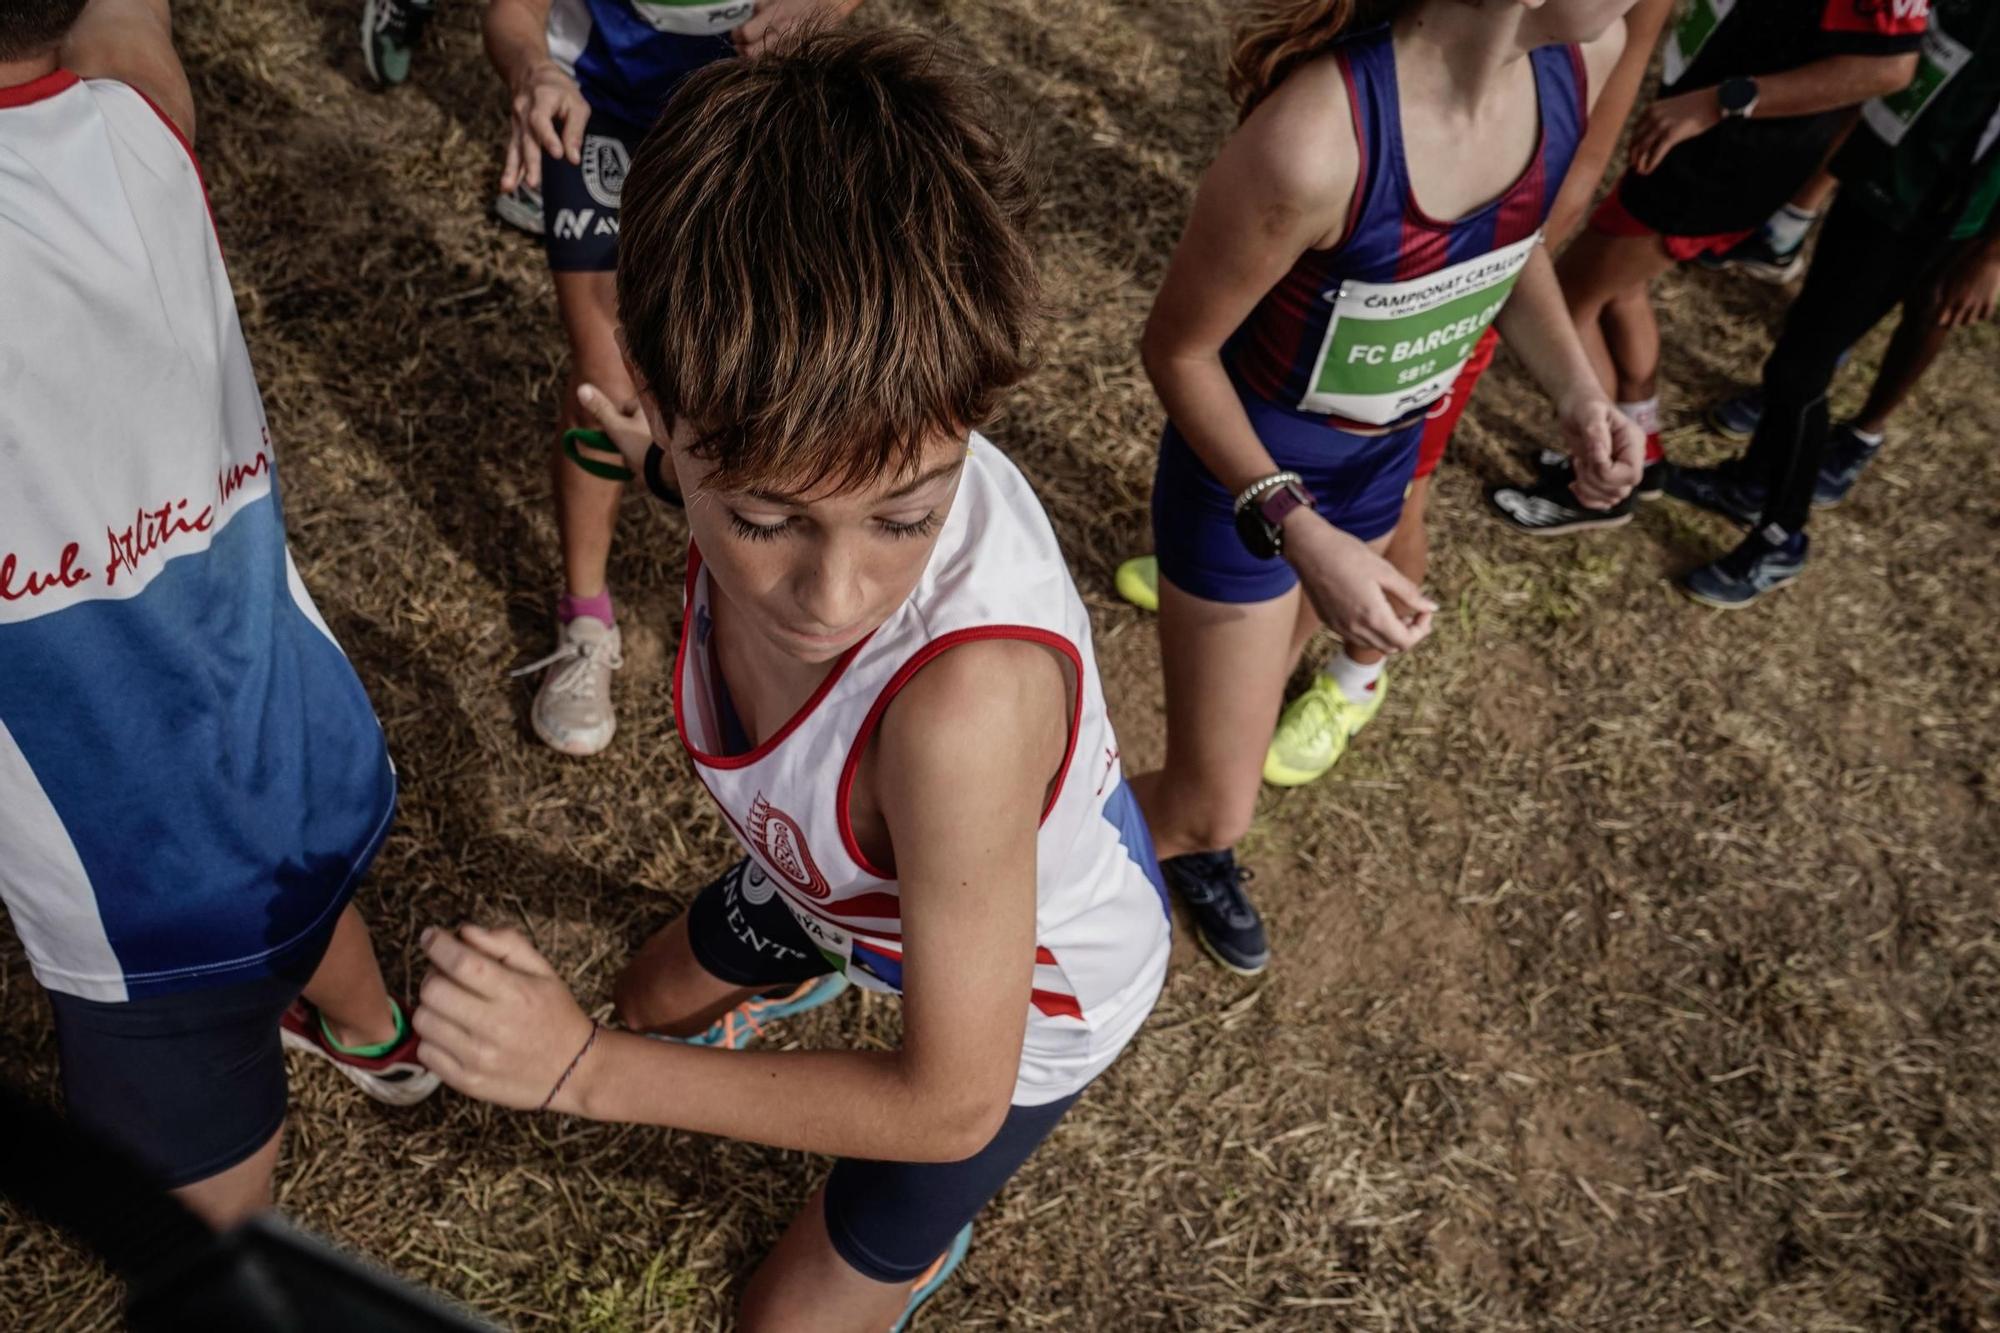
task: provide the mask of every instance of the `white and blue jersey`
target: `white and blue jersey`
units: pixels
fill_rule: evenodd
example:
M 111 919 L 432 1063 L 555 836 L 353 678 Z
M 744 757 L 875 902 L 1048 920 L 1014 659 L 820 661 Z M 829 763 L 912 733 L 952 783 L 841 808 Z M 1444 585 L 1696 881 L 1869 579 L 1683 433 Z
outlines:
M 42 984 L 87 999 L 117 1001 L 263 975 L 330 925 L 390 823 L 396 789 L 382 733 L 361 685 L 303 588 L 287 549 L 265 416 L 196 167 L 174 129 L 131 87 L 59 73 L 0 91 L 0 515 L 0 894 Z
M 552 0 L 546 34 L 551 58 L 572 75 L 590 106 L 642 129 L 651 126 L 684 75 L 734 51 L 729 35 L 753 16 L 755 0 Z

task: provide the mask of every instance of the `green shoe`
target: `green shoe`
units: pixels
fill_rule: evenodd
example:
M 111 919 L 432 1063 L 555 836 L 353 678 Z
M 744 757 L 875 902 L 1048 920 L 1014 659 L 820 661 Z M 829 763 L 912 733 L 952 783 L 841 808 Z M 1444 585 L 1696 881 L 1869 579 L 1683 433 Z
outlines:
M 1267 751 L 1262 771 L 1263 781 L 1274 786 L 1295 787 L 1315 781 L 1332 768 L 1344 754 L 1350 740 L 1378 714 L 1386 694 L 1386 672 L 1378 678 L 1367 702 L 1352 703 L 1333 678 L 1317 672 L 1307 690 L 1286 706 Z
M 379 86 L 389 87 L 401 84 L 407 79 L 413 54 L 434 11 L 435 0 L 364 0 L 361 30 L 362 51 L 367 72 Z
M 1115 578 L 1116 592 L 1131 604 L 1144 611 L 1157 612 L 1159 608 L 1159 579 L 1157 556 L 1147 555 L 1127 560 L 1118 567 Z

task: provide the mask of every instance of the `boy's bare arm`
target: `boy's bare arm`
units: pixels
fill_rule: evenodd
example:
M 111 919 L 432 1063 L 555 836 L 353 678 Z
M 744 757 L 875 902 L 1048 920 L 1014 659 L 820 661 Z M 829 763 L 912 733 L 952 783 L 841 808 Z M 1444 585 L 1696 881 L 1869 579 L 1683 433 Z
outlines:
M 92 0 L 64 39 L 60 63 L 82 77 L 116 79 L 142 92 L 167 116 L 191 145 L 194 141 L 196 124 L 192 93 L 172 41 L 171 18 L 167 0 Z
M 900 1051 L 720 1052 L 615 1032 L 601 1033 L 551 1108 L 611 1122 L 657 1124 L 826 1154 L 912 1161 L 963 1160 L 983 1147 L 1006 1114 L 1017 1072 L 1033 977 L 1037 838 L 1045 796 L 1066 751 L 1071 702 L 1063 673 L 1048 650 L 1007 640 L 955 647 L 917 675 L 885 716 L 879 739 L 880 798 L 895 846 L 904 924 L 904 1039 Z M 591 1029 L 567 987 L 522 935 L 475 928 L 428 934 L 425 947 L 436 966 L 415 1020 L 425 1062 L 462 1093 L 522 1109 L 539 1106 Z

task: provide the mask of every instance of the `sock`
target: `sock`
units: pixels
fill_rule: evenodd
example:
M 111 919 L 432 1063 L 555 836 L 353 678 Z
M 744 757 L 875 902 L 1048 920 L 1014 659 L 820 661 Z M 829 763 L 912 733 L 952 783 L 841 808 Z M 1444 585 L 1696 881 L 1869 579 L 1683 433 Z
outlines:
M 1819 214 L 1802 210 L 1788 203 L 1764 223 L 1764 235 L 1774 252 L 1780 255 L 1788 255 L 1801 245 Z
M 564 625 L 581 616 L 588 615 L 598 620 L 608 627 L 615 625 L 614 611 L 611 596 L 608 589 L 593 597 L 579 597 L 566 592 L 558 598 L 557 611 L 559 619 Z
M 404 1038 L 407 1033 L 405 1018 L 397 1002 L 391 997 L 390 1002 L 395 1024 L 395 1036 L 386 1042 L 363 1046 L 347 1046 L 336 1040 L 322 1013 L 319 1019 L 322 1035 L 335 1050 L 345 1054 L 366 1058 L 375 1058 L 384 1055 L 395 1048 Z
M 1649 465 L 1663 460 L 1664 455 L 1660 440 L 1660 421 L 1659 398 L 1657 394 L 1647 399 L 1617 404 L 1618 410 L 1630 419 L 1646 433 L 1645 463 Z
M 1385 661 L 1363 664 L 1355 661 L 1343 650 L 1324 665 L 1321 672 L 1335 682 L 1349 701 L 1357 704 L 1366 702 L 1373 693 L 1385 666 Z

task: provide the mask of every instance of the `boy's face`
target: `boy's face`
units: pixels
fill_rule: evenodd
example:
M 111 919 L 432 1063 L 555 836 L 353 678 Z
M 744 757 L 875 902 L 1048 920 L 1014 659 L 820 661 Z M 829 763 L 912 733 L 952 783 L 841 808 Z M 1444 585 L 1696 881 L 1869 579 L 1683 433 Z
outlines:
M 676 429 L 669 446 L 686 503 L 689 525 L 712 577 L 754 629 L 781 653 L 803 663 L 829 662 L 873 632 L 908 599 L 921 577 L 956 493 L 968 449 L 965 436 L 940 433 L 928 440 L 914 474 L 835 494 L 826 486 L 795 488 L 779 480 L 752 490 L 711 490 L 705 483 L 714 466 L 687 451 L 694 432 Z

